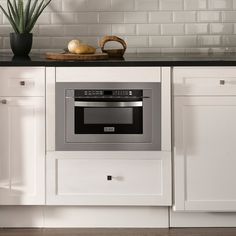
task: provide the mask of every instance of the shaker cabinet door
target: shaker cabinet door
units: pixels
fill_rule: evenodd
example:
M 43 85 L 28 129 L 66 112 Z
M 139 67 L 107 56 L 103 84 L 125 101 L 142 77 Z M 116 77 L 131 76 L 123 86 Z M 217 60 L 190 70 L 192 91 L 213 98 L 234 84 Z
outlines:
M 236 97 L 193 97 L 175 97 L 174 100 L 174 192 L 174 210 L 179 211 L 236 211 L 236 187 L 235 187 L 236 173 Z
M 1 152 L 0 165 L 0 205 L 39 205 L 45 203 L 45 192 L 44 187 L 45 175 L 44 171 L 45 161 L 45 124 L 44 97 L 0 97 L 0 148 Z

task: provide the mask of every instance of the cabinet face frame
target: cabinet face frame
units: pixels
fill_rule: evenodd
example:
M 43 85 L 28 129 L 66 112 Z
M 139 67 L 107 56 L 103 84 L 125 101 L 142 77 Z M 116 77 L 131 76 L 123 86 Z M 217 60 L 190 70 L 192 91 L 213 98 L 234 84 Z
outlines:
M 97 78 L 97 68 L 58 68 L 48 67 L 46 70 L 46 76 L 47 116 L 46 120 L 47 126 L 47 199 L 47 205 L 74 205 L 101 205 L 122 205 L 157 206 L 162 205 L 164 206 L 171 205 L 172 200 L 171 191 L 171 67 L 147 67 L 141 68 L 135 67 L 123 68 L 121 74 L 128 70 L 128 75 L 137 75 L 131 77 L 126 74 L 123 80 L 127 82 L 162 82 L 162 151 L 151 155 L 150 151 L 137 153 L 138 152 L 125 152 L 125 158 L 136 160 L 136 153 L 138 157 L 143 160 L 149 160 L 148 156 L 152 155 L 151 159 L 160 160 L 163 164 L 163 185 L 164 183 L 163 195 L 160 196 L 152 195 L 142 197 L 134 195 L 120 196 L 117 195 L 113 197 L 109 196 L 98 196 L 94 195 L 86 196 L 74 196 L 61 197 L 56 195 L 56 179 L 55 177 L 58 160 L 70 157 L 82 159 L 87 158 L 93 159 L 94 158 L 104 159 L 104 156 L 109 159 L 109 152 L 55 152 L 55 85 L 56 81 L 65 81 L 65 73 L 61 72 L 69 70 L 73 82 L 81 82 L 89 80 L 91 82 L 111 82 L 111 77 L 109 73 L 113 74 L 115 78 L 114 82 L 119 81 L 120 76 L 119 71 L 120 67 L 106 68 L 98 68 L 101 73 Z M 84 74 L 88 69 L 92 69 L 87 78 L 83 76 L 81 81 L 78 76 L 79 71 Z M 116 152 L 113 156 L 115 155 L 117 159 L 122 160 L 121 152 Z M 150 75 L 148 79 L 146 75 Z
M 114 75 L 116 79 L 112 82 L 119 82 L 118 78 L 120 77 L 119 71 L 121 68 L 123 73 L 128 72 L 125 76 L 124 82 L 160 82 L 161 80 L 162 86 L 162 105 L 162 113 L 161 120 L 162 118 L 161 131 L 162 151 L 166 151 L 171 152 L 171 68 L 169 67 L 113 67 L 109 67 L 99 68 L 101 74 L 96 79 L 96 75 L 98 72 L 98 68 L 94 67 L 63 68 L 47 67 L 46 70 L 46 95 L 47 99 L 46 110 L 47 136 L 47 145 L 46 147 L 47 151 L 55 151 L 55 85 L 56 81 L 59 82 L 67 81 L 66 78 L 68 78 L 68 74 L 65 75 L 65 71 L 70 74 L 73 82 L 81 82 L 85 81 L 93 82 L 106 82 L 111 81 L 111 76 Z M 88 76 L 88 81 L 87 80 L 85 75 L 87 70 L 91 70 Z M 146 81 L 145 73 L 151 77 Z M 78 73 L 83 74 L 82 78 L 78 77 Z M 129 77 L 130 73 L 132 76 L 136 75 L 135 78 Z M 142 72 L 139 75 L 138 72 Z M 137 73 L 137 68 L 139 68 Z M 105 78 L 104 80 L 101 78 Z

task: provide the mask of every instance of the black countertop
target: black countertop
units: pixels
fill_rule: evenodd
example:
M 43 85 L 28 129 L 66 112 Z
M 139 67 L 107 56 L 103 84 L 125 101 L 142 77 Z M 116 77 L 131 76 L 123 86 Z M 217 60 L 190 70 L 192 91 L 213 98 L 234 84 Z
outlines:
M 123 59 L 114 59 L 91 61 L 59 61 L 47 60 L 44 54 L 32 54 L 27 58 L 19 58 L 15 57 L 11 54 L 5 54 L 1 53 L 0 56 L 0 66 L 42 66 L 55 67 L 53 66 L 62 67 L 97 66 L 236 66 L 236 53 L 218 54 L 126 54 Z

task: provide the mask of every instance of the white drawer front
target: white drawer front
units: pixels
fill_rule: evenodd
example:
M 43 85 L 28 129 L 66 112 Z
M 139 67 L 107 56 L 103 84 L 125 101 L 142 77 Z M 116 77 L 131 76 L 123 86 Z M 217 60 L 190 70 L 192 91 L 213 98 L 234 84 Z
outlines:
M 100 194 L 110 195 L 119 194 L 151 194 L 162 195 L 162 160 L 151 160 L 147 161 L 141 160 L 127 160 L 123 161 L 117 160 L 94 160 L 62 159 L 58 161 L 57 177 L 58 179 L 57 187 L 59 195 Z M 111 176 L 112 180 L 107 180 L 108 176 Z
M 44 96 L 45 92 L 45 69 L 41 67 L 38 68 L 34 67 L 2 67 L 0 71 L 0 96 Z
M 174 92 L 174 96 L 183 95 L 236 95 L 236 67 L 180 67 L 178 68 L 174 68 L 173 74 Z
M 159 158 L 143 160 L 139 159 L 113 159 L 115 158 L 104 159 L 94 158 L 96 159 L 86 158 L 86 153 L 84 159 L 74 158 L 67 156 L 63 157 L 59 155 L 60 158 L 47 156 L 47 204 L 50 205 L 121 205 L 168 205 L 171 203 L 170 182 L 171 177 L 170 170 L 170 153 L 167 153 Z
M 56 82 L 161 82 L 161 71 L 160 67 L 69 67 L 71 68 L 65 67 L 56 68 Z

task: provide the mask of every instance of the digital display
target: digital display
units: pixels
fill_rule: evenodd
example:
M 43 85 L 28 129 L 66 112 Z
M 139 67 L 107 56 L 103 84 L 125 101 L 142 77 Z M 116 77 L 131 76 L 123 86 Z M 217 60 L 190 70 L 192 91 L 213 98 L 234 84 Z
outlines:
M 113 91 L 109 90 L 105 90 L 104 93 L 105 97 L 106 95 L 111 96 L 113 95 Z

